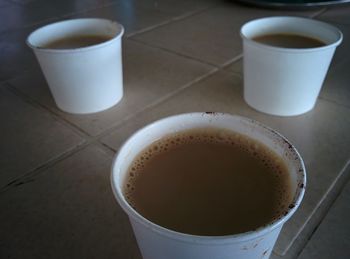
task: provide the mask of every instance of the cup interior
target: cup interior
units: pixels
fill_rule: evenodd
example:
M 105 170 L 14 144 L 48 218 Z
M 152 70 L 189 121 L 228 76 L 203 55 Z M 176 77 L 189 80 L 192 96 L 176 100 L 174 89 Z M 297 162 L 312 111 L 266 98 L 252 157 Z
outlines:
M 106 19 L 90 18 L 86 18 L 82 19 L 75 19 L 63 21 L 47 25 L 36 30 L 29 35 L 27 41 L 28 45 L 32 48 L 36 49 L 40 49 L 50 42 L 64 38 L 68 38 L 74 36 L 94 35 L 99 36 L 107 36 L 111 38 L 117 38 L 121 37 L 124 31 L 123 26 L 115 22 Z
M 342 40 L 342 33 L 335 27 L 327 23 L 311 19 L 304 18 L 298 17 L 270 17 L 258 19 L 249 22 L 242 26 L 241 31 L 241 37 L 246 40 L 252 40 L 252 38 L 264 35 L 271 34 L 286 33 L 293 34 L 297 34 L 303 36 L 315 38 L 320 40 L 326 44 L 326 46 L 336 46 L 340 44 Z

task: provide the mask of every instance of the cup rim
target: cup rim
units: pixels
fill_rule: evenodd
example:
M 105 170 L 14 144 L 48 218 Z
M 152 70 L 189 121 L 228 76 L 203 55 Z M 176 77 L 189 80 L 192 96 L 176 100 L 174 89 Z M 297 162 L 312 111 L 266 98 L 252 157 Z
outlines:
M 38 51 L 50 53 L 65 53 L 80 52 L 89 51 L 101 48 L 112 43 L 113 42 L 119 40 L 123 35 L 125 30 L 122 24 L 121 24 L 116 21 L 111 20 L 102 18 L 79 18 L 75 19 L 70 19 L 59 21 L 52 23 L 48 24 L 38 28 L 29 34 L 26 40 L 26 44 L 32 49 Z M 32 37 L 37 34 L 48 28 L 74 22 L 74 23 L 81 22 L 85 21 L 100 21 L 112 24 L 114 26 L 118 27 L 117 33 L 112 38 L 107 40 L 100 43 L 89 46 L 82 47 L 69 49 L 58 49 L 41 47 L 32 43 L 31 40 Z
M 161 235 L 183 242 L 193 242 L 201 244 L 211 244 L 222 245 L 222 244 L 245 241 L 257 238 L 266 234 L 277 228 L 283 224 L 292 216 L 299 206 L 304 196 L 306 184 L 306 172 L 304 163 L 299 153 L 296 149 L 286 138 L 276 131 L 269 127 L 255 120 L 240 116 L 226 113 L 220 113 L 195 112 L 193 113 L 187 113 L 170 116 L 153 122 L 141 128 L 131 135 L 120 147 L 112 162 L 110 179 L 113 193 L 117 201 L 127 215 L 151 230 Z M 254 230 L 230 235 L 216 236 L 208 236 L 188 234 L 165 228 L 145 218 L 133 208 L 129 204 L 124 197 L 123 193 L 116 180 L 116 173 L 117 164 L 120 163 L 120 154 L 130 143 L 137 136 L 144 133 L 160 124 L 178 117 L 183 117 L 186 116 L 193 116 L 202 117 L 206 116 L 209 120 L 212 116 L 226 116 L 240 120 L 243 120 L 249 124 L 254 125 L 271 134 L 285 144 L 287 149 L 295 155 L 295 163 L 297 163 L 299 168 L 298 175 L 298 186 L 293 199 L 294 206 L 289 207 L 286 213 L 273 221 Z
M 240 35 L 244 42 L 248 43 L 257 47 L 275 51 L 284 52 L 298 53 L 307 52 L 312 52 L 325 50 L 330 48 L 334 48 L 340 45 L 343 39 L 343 33 L 336 27 L 328 23 L 321 21 L 313 19 L 303 17 L 293 16 L 271 16 L 269 17 L 264 17 L 252 20 L 249 21 L 242 25 L 240 31 Z M 245 35 L 244 31 L 247 27 L 252 25 L 254 23 L 260 22 L 268 20 L 282 20 L 280 19 L 288 20 L 292 20 L 296 21 L 297 20 L 317 24 L 335 32 L 338 36 L 337 40 L 331 43 L 326 43 L 325 46 L 310 48 L 289 48 L 273 46 L 257 42 Z

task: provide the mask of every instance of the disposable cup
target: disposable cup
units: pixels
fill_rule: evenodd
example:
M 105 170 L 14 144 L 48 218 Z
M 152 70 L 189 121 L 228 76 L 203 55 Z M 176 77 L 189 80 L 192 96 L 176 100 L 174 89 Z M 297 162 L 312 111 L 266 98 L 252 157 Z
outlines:
M 93 18 L 87 18 L 85 19 L 75 19 L 63 21 L 44 26 L 36 30 L 29 35 L 27 39 L 27 44 L 33 49 L 57 105 L 62 110 L 71 113 L 82 114 L 98 112 L 110 108 L 119 102 L 123 95 L 122 55 L 121 40 L 124 31 L 123 26 L 110 20 Z M 47 44 L 60 39 L 85 35 L 108 36 L 110 40 L 97 44 L 85 47 L 68 49 L 54 49 L 45 47 Z
M 300 115 L 313 109 L 317 100 L 320 91 L 336 48 L 342 42 L 342 34 L 338 29 L 333 26 L 323 22 L 305 18 L 297 17 L 268 17 L 251 21 L 242 26 L 241 31 L 241 36 L 243 40 L 244 86 L 244 99 L 249 105 L 259 111 L 273 115 L 286 116 Z M 325 46 L 313 48 L 284 48 L 271 46 L 259 43 L 253 40 L 254 37 L 270 34 L 295 34 L 309 37 L 317 39 L 325 43 Z
M 306 181 L 305 169 L 302 159 L 292 144 L 277 132 L 251 119 L 227 114 L 215 113 L 189 113 L 166 118 L 148 125 L 131 136 L 120 149 L 113 162 L 111 180 L 112 188 L 117 201 L 129 217 L 132 226 L 142 255 L 144 259 L 235 259 L 268 258 L 284 223 L 290 218 L 300 205 L 304 193 Z M 140 151 L 163 136 L 185 130 L 206 127 L 221 129 L 226 129 L 243 134 L 264 144 L 275 152 L 285 161 L 290 175 L 294 197 L 289 209 L 279 218 L 272 222 L 255 230 L 244 233 L 222 236 L 199 236 L 173 231 L 153 223 L 145 218 L 129 205 L 123 194 L 122 188 L 129 166 Z

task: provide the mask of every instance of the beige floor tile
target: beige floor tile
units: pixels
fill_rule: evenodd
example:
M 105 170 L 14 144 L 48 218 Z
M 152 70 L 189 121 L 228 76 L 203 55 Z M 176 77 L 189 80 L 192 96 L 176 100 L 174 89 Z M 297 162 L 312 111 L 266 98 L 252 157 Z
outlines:
M 260 17 L 274 15 L 297 15 L 308 16 L 315 12 L 298 12 L 274 10 L 260 9 L 238 5 L 231 3 L 227 3 L 218 7 L 179 21 L 172 23 L 142 34 L 134 36 L 135 39 L 163 48 L 165 48 L 206 62 L 212 64 L 221 65 L 229 61 L 241 53 L 241 39 L 239 35 L 240 27 L 249 20 Z
M 228 108 L 232 105 L 236 106 L 240 105 L 244 105 L 246 109 L 250 109 L 240 98 L 241 79 L 237 76 L 226 73 L 219 72 L 200 82 L 199 82 L 178 94 L 169 100 L 149 110 L 149 111 L 140 113 L 136 117 L 125 123 L 116 130 L 102 139 L 103 142 L 116 150 L 119 149 L 120 145 L 135 131 L 153 121 L 164 117 L 180 113 L 202 111 L 215 111 L 228 112 L 227 108 Z
M 0 29 L 0 32 L 11 31 L 45 21 L 48 21 L 65 13 L 74 11 L 74 5 L 68 1 L 54 1 L 50 2 L 45 0 L 36 0 L 34 1 L 27 1 L 23 2 L 15 1 L 6 1 L 9 2 L 7 6 L 2 6 L 0 10 L 0 20 L 2 25 Z
M 51 159 L 58 156 L 67 151 L 82 143 L 83 139 L 70 129 L 65 126 L 47 112 L 38 109 L 29 104 L 9 91 L 4 87 L 0 87 L 0 117 L 2 122 L 0 129 L 1 142 L 0 149 L 0 172 L 0 189 L 4 186 L 21 175 L 42 165 Z
M 349 100 L 350 96 L 350 91 L 349 84 L 350 76 L 349 72 L 350 60 L 348 53 L 350 53 L 350 27 L 342 24 L 334 23 L 343 33 L 344 38 L 342 43 L 337 49 L 332 62 L 327 76 L 321 93 L 321 97 L 338 103 L 344 105 L 350 106 Z
M 350 90 L 349 86 L 350 84 L 350 76 L 349 71 L 350 63 L 350 59 L 346 63 L 333 69 L 330 69 L 329 74 L 326 79 L 323 86 L 320 96 L 325 99 L 330 100 L 343 105 L 350 107 Z
M 337 198 L 344 188 L 350 178 L 350 167 L 349 165 L 350 161 L 344 166 L 343 171 L 339 175 L 337 180 L 322 201 L 322 203 L 320 204 L 310 220 L 298 236 L 298 237 L 293 243 L 286 254 L 282 256 L 276 256 L 276 258 L 293 259 L 297 258 L 305 247 L 307 243 L 311 238 L 317 228 L 321 223 L 325 216 L 332 206 Z M 333 235 L 333 232 L 329 232 L 330 235 Z
M 223 0 L 188 0 L 184 1 L 172 0 L 161 0 L 163 1 L 146 0 L 140 1 L 136 0 L 133 0 L 122 3 L 130 8 L 142 8 L 150 10 L 154 10 L 173 15 L 177 16 L 202 10 L 212 6 L 217 5 L 225 1 Z
M 56 164 L 32 178 L 30 182 L 13 188 L 1 194 L 0 204 L 1 208 L 5 208 L 0 215 L 0 228 L 3 236 L 1 244 L 1 258 L 25 258 L 29 259 L 54 258 L 140 258 L 134 237 L 126 215 L 117 204 L 112 193 L 110 182 L 111 155 L 94 146 L 88 146 L 87 148 Z
M 4 25 L 0 29 L 0 58 L 2 61 L 0 64 L 0 81 L 12 78 L 35 65 L 32 58 L 31 51 L 25 43 L 26 38 L 33 30 L 46 24 L 65 19 L 88 17 L 99 17 L 116 20 L 123 24 L 126 30 L 126 35 L 167 21 L 188 12 L 193 12 L 208 7 L 213 0 L 206 0 L 203 4 L 200 0 L 180 1 L 173 9 L 173 0 L 163 1 L 157 6 L 158 1 L 113 1 L 117 4 L 111 4 L 112 1 L 108 0 L 98 1 L 94 0 L 88 1 L 77 1 L 65 0 L 57 2 L 49 3 L 45 0 L 29 0 L 15 4 L 10 2 L 2 4 L 0 12 L 0 20 L 4 20 Z
M 116 20 L 124 26 L 125 30 L 125 35 L 157 25 L 165 22 L 171 19 L 173 16 L 169 14 L 157 10 L 144 8 L 140 8 L 133 6 L 130 2 L 122 4 L 117 2 L 116 4 L 110 5 L 103 7 L 79 13 L 66 16 L 63 18 L 75 18 L 98 17 L 102 17 L 106 19 Z
M 338 66 L 342 66 L 345 62 L 349 61 L 349 57 L 348 53 L 350 52 L 350 27 L 346 25 L 340 23 L 336 23 L 332 22 L 333 23 L 328 23 L 336 27 L 341 31 L 343 35 L 343 39 L 342 43 L 338 46 L 336 50 L 332 61 L 331 68 L 337 68 Z
M 225 70 L 239 75 L 242 77 L 243 77 L 243 57 L 239 59 L 226 67 Z
M 92 135 L 99 134 L 113 125 L 120 124 L 125 119 L 161 98 L 168 95 L 197 78 L 202 76 L 214 68 L 207 65 L 150 47 L 126 39 L 123 46 L 124 74 L 124 96 L 121 102 L 112 108 L 106 111 L 90 115 L 72 115 L 58 111 L 53 101 L 46 83 L 40 71 L 32 72 L 16 78 L 10 81 L 10 84 L 48 108 L 53 110 L 63 117 L 79 127 L 83 130 Z
M 111 3 L 114 0 L 78 0 L 74 1 L 68 0 L 53 1 L 41 0 L 5 0 L 6 4 L 1 4 L 0 15 L 0 20 L 2 25 L 0 29 L 0 32 L 5 31 L 11 31 L 46 21 L 61 17 L 65 15 L 91 9 Z
M 350 25 L 350 18 L 349 14 L 350 10 L 350 5 L 344 5 L 342 6 L 338 6 L 331 8 L 330 8 L 318 16 L 316 17 L 318 18 L 327 21 Z
M 350 228 L 348 223 L 350 216 L 350 182 L 348 182 L 344 189 L 316 231 L 299 257 L 299 259 L 317 259 L 340 258 L 350 258 Z
M 279 255 L 284 254 L 303 227 L 336 178 L 349 157 L 350 147 L 350 119 L 348 115 L 350 110 L 327 101 L 319 100 L 314 110 L 302 116 L 290 117 L 280 117 L 263 114 L 252 109 L 242 100 L 242 78 L 232 74 L 220 72 L 198 83 L 183 91 L 168 101 L 141 114 L 123 125 L 108 136 L 104 137 L 102 141 L 116 150 L 120 145 L 130 134 L 146 124 L 162 117 L 185 112 L 202 111 L 219 111 L 246 116 L 257 120 L 277 130 L 287 137 L 298 149 L 305 161 L 308 177 L 307 192 L 302 206 L 284 228 L 274 251 Z
M 131 1 L 118 1 L 114 4 L 107 5 L 103 7 L 90 10 L 71 15 L 65 16 L 68 18 L 101 17 L 108 19 L 115 20 L 122 24 L 125 28 L 125 35 L 127 36 L 167 22 L 171 20 L 190 13 L 196 12 L 217 4 L 217 2 L 213 0 L 208 0 L 202 1 L 198 0 L 180 1 L 169 0 L 163 1 L 152 1 L 154 0 L 138 1 L 133 0 Z
M 34 30 L 39 27 L 39 25 L 35 25 L 24 29 L 2 33 L 0 35 L 0 74 L 0 82 L 8 79 L 13 78 L 21 74 L 25 71 L 31 68 L 38 66 L 34 59 L 34 55 L 31 50 L 26 44 L 26 39 L 29 34 Z

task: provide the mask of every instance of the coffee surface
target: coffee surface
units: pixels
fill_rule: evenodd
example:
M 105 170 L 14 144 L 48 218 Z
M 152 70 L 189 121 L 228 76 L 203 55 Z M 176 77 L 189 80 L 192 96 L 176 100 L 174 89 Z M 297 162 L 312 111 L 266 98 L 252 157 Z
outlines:
M 253 38 L 253 40 L 259 42 L 263 44 L 269 45 L 277 47 L 290 48 L 313 48 L 325 46 L 326 44 L 320 40 L 313 38 L 300 35 L 292 34 L 269 34 L 265 35 L 259 36 Z
M 111 37 L 103 35 L 80 35 L 78 36 L 67 37 L 53 41 L 43 46 L 43 48 L 60 49 L 70 49 L 86 47 L 102 43 L 111 39 Z
M 287 209 L 292 199 L 290 179 L 287 168 L 282 159 L 264 145 L 242 135 L 225 130 L 209 129 L 192 130 L 167 136 L 155 142 L 141 152 L 131 165 L 123 187 L 124 194 L 129 204 L 145 218 L 163 227 L 183 233 L 208 236 L 217 236 L 235 234 L 250 231 L 269 223 L 283 214 Z

